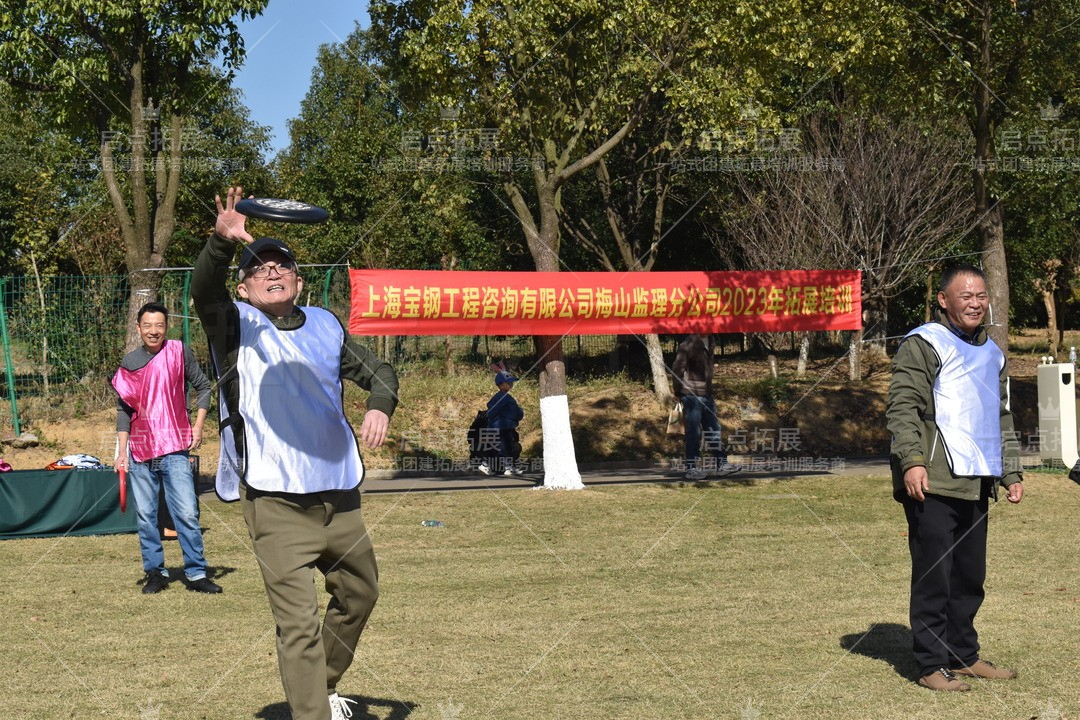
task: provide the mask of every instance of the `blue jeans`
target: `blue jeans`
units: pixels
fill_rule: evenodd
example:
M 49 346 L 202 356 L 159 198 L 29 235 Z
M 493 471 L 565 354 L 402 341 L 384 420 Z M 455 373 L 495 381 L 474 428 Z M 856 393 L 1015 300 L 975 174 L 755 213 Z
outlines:
M 163 482 L 166 504 L 173 519 L 184 560 L 185 575 L 192 581 L 206 577 L 206 564 L 193 477 L 187 451 L 179 451 L 142 463 L 131 461 L 130 466 L 130 482 L 136 506 L 138 531 L 144 572 L 160 571 L 167 575 L 158 522 L 159 488 Z
M 697 467 L 700 459 L 702 442 L 719 463 L 728 461 L 721 444 L 721 428 L 717 417 L 714 399 L 710 397 L 703 397 L 692 395 L 683 395 L 681 399 L 685 420 L 686 464 L 688 469 Z

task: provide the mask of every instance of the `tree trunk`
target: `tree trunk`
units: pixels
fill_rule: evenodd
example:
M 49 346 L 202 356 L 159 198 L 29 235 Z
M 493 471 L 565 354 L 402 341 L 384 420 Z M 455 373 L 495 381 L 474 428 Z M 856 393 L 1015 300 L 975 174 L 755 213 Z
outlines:
M 539 389 L 545 474 L 544 487 L 550 489 L 583 489 L 571 429 L 562 338 L 558 336 L 545 336 L 537 338 L 540 354 L 537 363 L 540 368 Z M 556 272 L 561 270 L 559 262 L 559 222 L 557 208 L 557 190 L 552 181 L 542 182 L 538 177 L 537 182 L 540 227 L 535 226 L 530 209 L 516 186 L 508 183 L 506 187 L 522 225 L 537 272 Z
M 853 332 L 850 340 L 849 349 L 849 380 L 853 382 L 861 380 L 861 355 L 863 331 L 861 329 Z
M 860 343 L 860 347 L 871 353 L 882 357 L 886 355 L 885 344 L 885 339 L 887 335 L 887 323 L 888 301 L 881 293 L 867 293 L 868 297 L 864 297 L 864 316 L 866 320 L 864 328 L 860 333 L 862 340 L 869 340 L 864 343 Z
M 933 278 L 933 268 L 931 267 L 928 272 L 927 276 L 925 300 L 925 309 L 924 322 L 927 323 L 931 321 L 934 307 L 936 306 Z
M 1048 315 L 1047 328 L 1046 327 L 1049 352 L 1048 354 L 1056 359 L 1059 351 L 1058 341 L 1056 303 L 1054 293 L 1045 289 L 1041 289 L 1041 295 Z
M 1003 351 L 1007 353 L 1009 330 L 1009 288 L 1004 244 L 1003 215 L 1000 201 L 995 201 L 994 205 L 979 224 L 979 232 L 983 245 L 984 271 L 987 275 L 990 306 L 988 334 Z
M 810 344 L 810 332 L 802 332 L 799 344 L 799 349 L 796 376 L 800 378 L 804 377 L 807 369 Z
M 662 407 L 669 408 L 674 404 L 674 396 L 669 377 L 669 370 L 664 361 L 662 349 L 658 334 L 647 334 L 646 339 L 646 347 L 654 384 L 654 392 Z
M 444 358 L 443 365 L 444 372 L 447 376 L 451 376 L 455 374 L 455 366 L 453 356 L 452 336 L 448 335 L 444 337 Z M 457 261 L 456 257 L 444 255 L 441 259 L 442 271 L 453 271 L 456 267 Z
M 983 2 L 982 6 L 979 69 L 975 76 L 974 104 L 975 112 L 973 127 L 975 146 L 973 180 L 977 219 L 977 229 L 983 252 L 983 268 L 987 277 L 990 306 L 988 334 L 1004 353 L 1008 353 L 1009 315 L 1009 288 L 1004 244 L 1003 211 L 1000 199 L 993 197 L 990 191 L 988 175 L 995 156 L 993 141 L 994 126 L 991 91 L 984 78 L 990 78 L 991 26 L 990 2 Z
M 456 371 L 453 356 L 452 336 L 445 336 L 444 341 L 444 373 L 449 376 L 454 375 Z

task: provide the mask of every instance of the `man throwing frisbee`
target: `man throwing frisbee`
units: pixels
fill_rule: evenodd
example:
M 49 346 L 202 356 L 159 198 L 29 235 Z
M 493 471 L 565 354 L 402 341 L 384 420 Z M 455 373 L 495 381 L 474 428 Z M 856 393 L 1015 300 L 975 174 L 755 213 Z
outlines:
M 351 380 L 370 393 L 359 437 L 368 448 L 382 445 L 397 399 L 397 378 L 393 368 L 350 339 L 339 320 L 327 310 L 294 304 L 303 287 L 294 255 L 286 244 L 274 238 L 254 239 L 245 229 L 245 216 L 235 208 L 243 189 L 232 187 L 223 201 L 215 197 L 218 215 L 214 232 L 196 262 L 190 293 L 207 334 L 219 378 L 221 456 L 215 488 L 224 501 L 240 500 L 277 628 L 277 652 L 282 683 L 294 720 L 335 720 L 352 714 L 335 688 L 352 661 L 359 638 L 378 597 L 378 572 L 372 544 L 362 520 L 360 486 L 364 472 L 356 437 L 343 412 L 343 380 Z M 229 268 L 238 244 L 242 247 L 236 290 L 243 302 L 233 302 L 227 289 Z M 331 596 L 320 628 L 314 570 L 321 572 Z

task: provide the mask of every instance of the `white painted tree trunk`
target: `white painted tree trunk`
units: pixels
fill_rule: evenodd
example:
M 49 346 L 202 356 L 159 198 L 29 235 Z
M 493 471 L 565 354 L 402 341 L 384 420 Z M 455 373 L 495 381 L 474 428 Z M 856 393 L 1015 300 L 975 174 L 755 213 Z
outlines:
M 800 378 L 804 377 L 807 369 L 810 343 L 810 332 L 803 332 L 799 345 L 799 350 L 796 376 Z
M 577 465 L 575 449 L 571 432 L 568 399 L 565 394 L 539 398 L 543 436 L 543 446 L 545 475 L 543 487 L 547 489 L 583 489 L 584 487 Z

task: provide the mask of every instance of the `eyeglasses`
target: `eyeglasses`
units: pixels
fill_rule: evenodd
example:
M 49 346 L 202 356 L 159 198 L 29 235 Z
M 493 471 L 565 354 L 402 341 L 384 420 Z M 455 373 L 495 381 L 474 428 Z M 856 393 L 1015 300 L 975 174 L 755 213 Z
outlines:
M 281 276 L 294 275 L 297 271 L 297 266 L 292 262 L 281 264 L 263 264 L 245 271 L 245 277 L 253 277 L 259 279 L 265 278 L 270 274 L 271 270 L 275 270 Z

